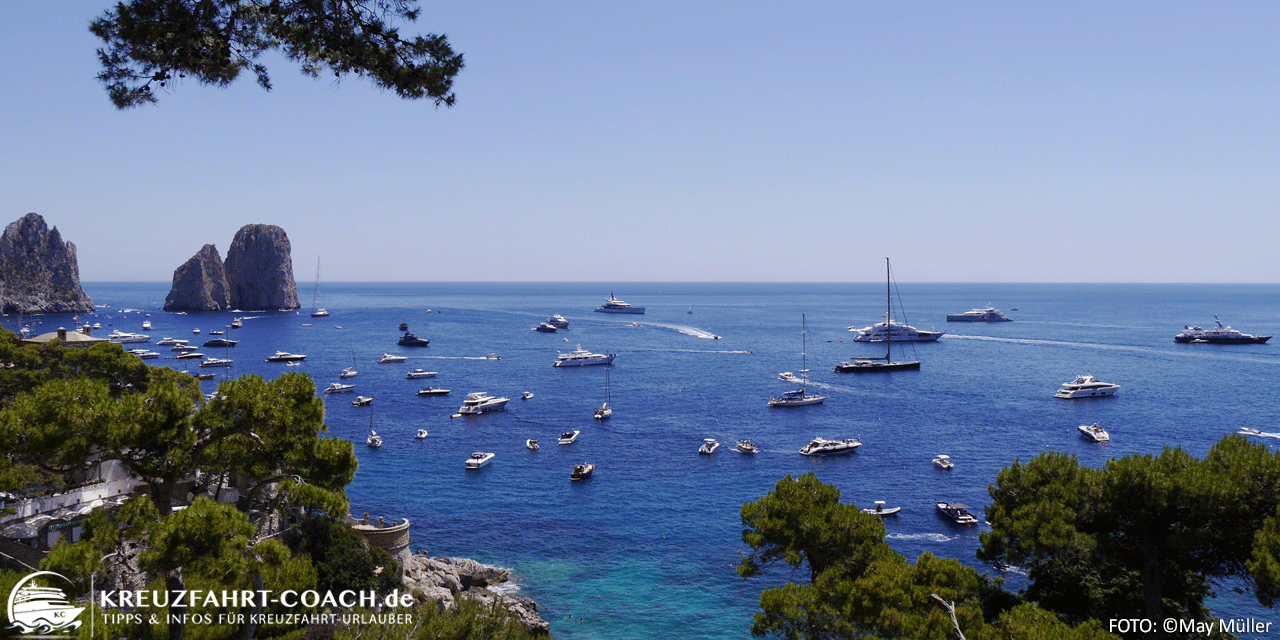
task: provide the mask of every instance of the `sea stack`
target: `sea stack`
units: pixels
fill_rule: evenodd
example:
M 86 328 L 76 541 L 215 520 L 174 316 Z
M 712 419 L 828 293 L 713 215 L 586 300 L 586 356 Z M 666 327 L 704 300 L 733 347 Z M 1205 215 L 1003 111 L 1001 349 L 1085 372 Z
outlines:
M 215 311 L 232 309 L 224 266 L 219 253 L 214 245 L 206 244 L 199 252 L 175 270 L 171 289 L 164 303 L 164 311 Z
M 229 249 L 225 264 L 226 279 L 232 307 L 239 309 L 299 309 L 296 285 L 293 274 L 290 243 L 284 230 L 277 225 L 251 224 L 243 227 L 238 231 Z
M 75 245 L 63 241 L 56 227 L 50 229 L 41 216 L 35 213 L 29 213 L 18 220 L 8 225 L 0 239 L 0 308 L 6 313 L 49 313 L 90 312 L 94 310 L 93 302 L 85 293 L 80 283 Z

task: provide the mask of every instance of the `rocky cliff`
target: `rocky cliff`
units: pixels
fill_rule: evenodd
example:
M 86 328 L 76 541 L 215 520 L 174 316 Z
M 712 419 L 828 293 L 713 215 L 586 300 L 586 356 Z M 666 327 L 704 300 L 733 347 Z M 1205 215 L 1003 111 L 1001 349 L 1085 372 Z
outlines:
M 496 602 L 513 614 L 534 635 L 547 635 L 551 626 L 537 613 L 538 605 L 531 599 L 502 595 L 493 590 L 507 582 L 509 577 L 506 571 L 464 558 L 432 558 L 425 555 L 413 555 L 402 569 L 405 591 L 414 595 L 421 601 L 436 600 L 444 607 L 452 607 L 458 598 L 464 597 L 476 599 L 486 605 Z
M 57 228 L 50 229 L 39 214 L 31 213 L 8 225 L 0 239 L 0 309 L 7 313 L 91 312 L 94 308 L 93 302 L 82 289 L 79 277 L 75 246 L 71 243 L 63 241 Z
M 248 310 L 275 309 L 295 309 L 299 307 L 295 280 L 293 275 L 290 243 L 283 229 L 276 225 L 253 224 L 242 227 L 237 233 L 230 247 L 225 264 L 226 278 L 233 308 Z
M 299 307 L 292 267 L 291 246 L 283 229 L 276 225 L 254 224 L 241 227 L 233 240 L 224 264 L 214 245 L 207 245 L 174 272 L 173 284 L 164 306 L 166 311 L 189 311 L 295 309 Z
M 222 259 L 215 246 L 207 243 L 199 252 L 175 270 L 171 289 L 164 303 L 164 311 L 201 311 L 228 310 L 232 308 Z

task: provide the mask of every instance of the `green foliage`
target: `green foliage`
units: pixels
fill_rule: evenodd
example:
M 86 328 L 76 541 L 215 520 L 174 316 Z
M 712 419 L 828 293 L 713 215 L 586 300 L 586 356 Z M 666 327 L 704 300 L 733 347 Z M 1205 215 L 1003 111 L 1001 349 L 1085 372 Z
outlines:
M 400 586 L 400 567 L 384 549 L 366 547 L 360 534 L 337 518 L 323 516 L 311 518 L 301 523 L 297 529 L 288 535 L 287 542 L 297 555 L 309 555 L 317 573 L 317 590 L 338 592 L 346 590 L 373 591 L 384 594 Z
M 473 599 L 464 597 L 457 600 L 454 607 L 442 609 L 433 601 L 406 611 L 415 620 L 415 625 L 390 624 L 382 623 L 355 624 L 336 629 L 334 640 L 357 640 L 363 638 L 377 638 L 381 640 L 529 640 L 547 637 L 534 635 L 511 614 L 495 602 L 487 606 Z
M 338 77 L 348 73 L 367 77 L 380 87 L 391 90 L 404 99 L 432 98 L 437 106 L 455 104 L 451 81 L 463 69 L 463 55 L 454 53 L 445 36 L 432 34 L 402 39 L 393 21 L 415 22 L 420 12 L 413 0 L 129 0 L 118 3 L 90 24 L 90 31 L 107 45 L 97 51 L 103 70 L 99 75 L 117 109 L 157 102 L 152 84 L 162 87 L 189 76 L 204 85 L 226 86 L 248 69 L 263 89 L 272 88 L 266 67 L 257 60 L 267 51 L 277 50 L 313 78 L 327 71 Z

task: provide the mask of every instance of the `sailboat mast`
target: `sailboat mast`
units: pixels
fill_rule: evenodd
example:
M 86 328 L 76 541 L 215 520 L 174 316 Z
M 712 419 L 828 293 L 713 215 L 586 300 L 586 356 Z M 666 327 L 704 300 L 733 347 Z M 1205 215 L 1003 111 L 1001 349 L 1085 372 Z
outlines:
M 806 325 L 805 314 L 802 313 L 802 367 L 801 371 L 802 377 L 802 391 L 807 390 L 807 329 Z
M 885 360 L 887 365 L 891 360 L 892 325 L 891 318 L 891 288 L 890 283 L 891 277 L 889 260 L 886 256 L 886 314 L 885 318 L 886 326 L 886 342 L 887 348 Z

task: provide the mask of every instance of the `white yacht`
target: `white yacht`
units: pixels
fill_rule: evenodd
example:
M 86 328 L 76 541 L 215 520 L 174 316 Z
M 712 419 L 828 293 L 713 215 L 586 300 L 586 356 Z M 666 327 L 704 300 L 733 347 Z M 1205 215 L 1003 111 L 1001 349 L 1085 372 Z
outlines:
M 1095 423 L 1091 425 L 1080 425 L 1078 428 L 1083 438 L 1095 443 L 1109 443 L 1109 435 L 1107 431 L 1101 427 L 1099 423 Z
M 561 314 L 554 314 L 544 322 L 558 329 L 568 329 L 570 323 Z
M 358 372 L 352 367 L 347 367 L 342 370 L 339 375 L 340 378 L 344 379 L 356 376 Z
M 377 361 L 379 363 L 394 363 L 405 362 L 408 358 L 405 356 L 401 356 L 384 353 Z
M 112 331 L 112 333 L 108 335 L 108 339 L 112 342 L 119 343 L 135 343 L 148 342 L 152 336 L 141 334 L 125 332 L 122 332 L 117 329 Z
M 989 305 L 984 309 L 975 309 L 959 314 L 948 314 L 946 318 L 948 322 L 1008 322 L 1013 321 L 1001 312 Z
M 1113 396 L 1119 389 L 1120 385 L 1100 381 L 1089 375 L 1079 375 L 1071 382 L 1062 384 L 1062 388 L 1055 393 L 1055 398 L 1070 399 Z
M 611 291 L 610 298 L 602 305 L 593 311 L 604 313 L 639 314 L 644 314 L 646 310 L 642 307 L 637 307 L 616 298 Z
M 858 333 L 852 340 L 858 342 L 884 342 L 888 341 L 897 342 L 926 342 L 937 341 L 945 332 L 919 330 L 911 326 L 893 321 L 886 316 L 886 321 L 864 328 L 849 327 L 849 331 Z
M 884 516 L 897 514 L 901 509 L 901 507 L 885 507 L 886 502 L 882 500 L 874 501 L 875 507 L 873 508 L 864 508 L 861 510 L 865 513 L 878 516 Z
M 611 363 L 617 354 L 602 354 L 592 353 L 584 349 L 579 344 L 574 352 L 566 353 L 562 353 L 558 355 L 557 359 L 553 364 L 554 367 L 580 366 L 597 365 L 606 365 Z
M 490 463 L 496 455 L 491 452 L 475 452 L 464 462 L 466 469 L 478 469 Z
M 426 438 L 429 434 L 427 429 L 422 428 L 417 431 L 415 435 L 415 439 L 421 440 Z
M 735 450 L 744 454 L 755 454 L 759 452 L 758 446 L 753 444 L 751 440 L 747 439 L 737 440 Z
M 492 396 L 485 392 L 473 392 L 468 394 L 467 398 L 458 411 L 459 414 L 468 415 L 477 415 L 490 412 L 504 410 L 509 398 Z
M 325 389 L 324 393 L 329 394 L 349 392 L 357 386 L 353 384 L 343 384 L 336 382 L 330 384 L 328 388 Z
M 967 511 L 968 506 L 963 504 L 938 501 L 936 504 L 939 515 L 956 524 L 969 525 L 978 523 L 978 519 Z
M 1272 336 L 1253 336 L 1223 325 L 1215 313 L 1215 327 L 1208 329 L 1204 329 L 1198 326 L 1192 327 L 1185 327 L 1183 332 L 1174 337 L 1174 341 L 1179 343 L 1240 344 L 1259 344 L 1267 342 Z
M 449 395 L 450 391 L 451 390 L 428 387 L 417 390 L 417 395 L 422 396 L 426 396 Z
M 139 348 L 140 349 L 132 349 L 127 352 L 141 359 L 153 359 L 157 358 L 161 355 L 157 352 Z
M 205 354 L 191 350 L 183 349 L 183 351 L 171 357 L 174 359 L 199 359 L 204 358 Z M 194 347 L 189 348 L 194 350 Z
M 606 368 L 605 389 L 606 397 L 601 407 L 594 410 L 594 418 L 600 420 L 611 418 L 613 411 L 609 403 L 611 399 L 610 393 L 609 372 L 609 368 Z
M 565 445 L 573 444 L 578 438 L 580 434 L 580 430 L 571 431 L 562 433 L 558 439 L 558 444 Z
M 793 382 L 798 383 L 802 380 L 793 373 L 788 371 L 789 372 L 783 372 L 779 374 L 779 380 L 786 382 Z
M 708 455 L 715 453 L 720 446 L 720 443 L 716 440 L 712 438 L 705 438 L 703 444 L 699 447 L 698 452 L 699 454 Z
M 287 362 L 304 360 L 308 356 L 301 354 L 294 354 L 282 351 L 278 351 L 264 360 L 268 362 Z
M 352 406 L 359 407 L 366 406 L 372 403 L 373 398 L 360 395 L 356 397 L 356 399 L 351 402 Z
M 546 322 L 544 322 L 532 328 L 533 331 L 541 332 L 546 333 L 554 333 L 557 331 L 557 327 Z
M 940 454 L 935 458 L 933 459 L 932 464 L 942 470 L 952 470 L 955 464 L 950 460 L 950 456 L 945 454 Z
M 807 394 L 807 331 L 803 313 L 802 315 L 802 369 L 800 369 L 800 388 L 782 393 L 778 396 L 771 396 L 768 402 L 769 407 L 790 407 L 822 404 L 827 397 L 819 394 Z
M 154 344 L 158 346 L 185 345 L 189 343 L 189 340 L 183 339 L 175 339 L 170 337 L 166 337 Z
M 521 399 L 524 400 L 532 399 L 534 397 L 533 393 L 529 391 L 526 391 L 521 394 Z
M 862 445 L 859 439 L 828 440 L 821 437 L 815 437 L 815 439 L 800 449 L 799 453 L 806 456 L 829 456 L 849 454 L 853 452 Z
M 211 357 L 200 363 L 199 367 L 228 367 L 234 363 L 232 359 Z
M 419 368 L 405 374 L 407 379 L 427 378 L 435 377 L 438 372 L 430 371 L 426 371 L 420 368 Z
M 142 324 L 142 328 L 145 332 L 146 331 L 152 330 L 152 325 L 150 321 L 148 320 L 144 320 Z

